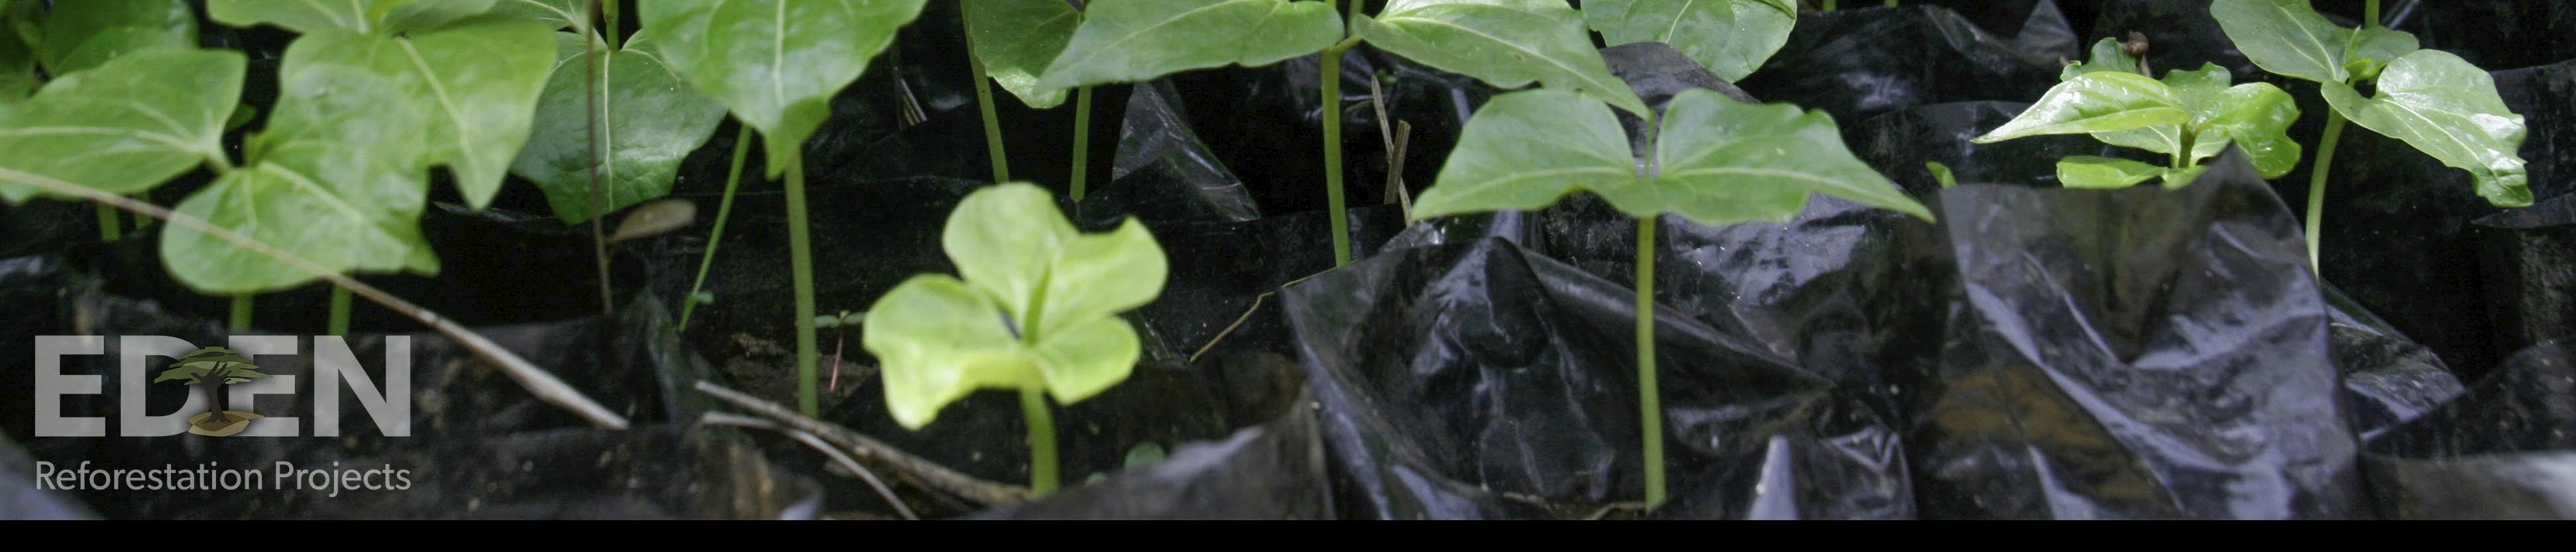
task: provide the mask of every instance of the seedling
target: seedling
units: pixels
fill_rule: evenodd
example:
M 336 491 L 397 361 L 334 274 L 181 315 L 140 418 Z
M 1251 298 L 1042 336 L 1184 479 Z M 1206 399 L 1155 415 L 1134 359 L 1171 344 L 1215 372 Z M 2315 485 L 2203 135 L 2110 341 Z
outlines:
M 819 329 L 828 329 L 834 332 L 835 344 L 830 363 L 831 373 L 826 390 L 837 392 L 837 382 L 841 364 L 844 339 L 849 329 L 861 327 L 866 313 L 854 313 L 843 309 L 838 314 L 817 316 L 813 322 Z
M 1645 106 L 1622 81 L 1611 75 L 1584 29 L 1584 17 L 1562 0 L 1393 0 L 1375 18 L 1360 14 L 1362 1 L 1353 0 L 1346 15 L 1336 14 L 1338 3 L 1279 0 L 1129 0 L 1094 6 L 1061 54 L 1049 64 L 1040 84 L 1058 88 L 1098 83 L 1142 81 L 1178 71 L 1234 65 L 1256 66 L 1320 52 L 1320 92 L 1328 218 L 1337 265 L 1347 265 L 1351 257 L 1342 181 L 1340 63 L 1344 53 L 1364 41 L 1379 49 L 1442 70 L 1466 75 L 1506 89 L 1537 84 L 1594 95 L 1631 113 L 1645 114 Z
M 2289 94 L 2266 82 L 2231 85 L 2229 72 L 2211 63 L 2196 71 L 2171 71 L 2160 81 L 2150 78 L 2144 64 L 2131 56 L 2139 44 L 2103 39 L 2092 48 L 2093 63 L 2070 63 L 2061 74 L 2061 81 L 2021 115 L 1972 142 L 1983 144 L 2037 135 L 2088 134 L 2106 143 L 2166 154 L 2171 162 L 2162 167 L 2133 160 L 2079 155 L 2058 161 L 2058 180 L 2070 188 L 2122 188 L 2157 179 L 2168 189 L 2187 185 L 2205 168 L 2201 162 L 2223 151 L 2230 142 L 2245 149 L 2264 178 L 2277 178 L 2294 168 L 2301 154 L 2300 146 L 2285 134 L 2299 113 Z
M 981 388 L 1019 391 L 1032 447 L 1032 491 L 1045 494 L 1057 486 L 1055 435 L 1047 397 L 1068 405 L 1094 396 L 1127 378 L 1140 355 L 1137 333 L 1117 313 L 1149 303 L 1160 293 L 1168 268 L 1162 250 L 1142 224 L 1131 219 L 1107 234 L 1082 234 L 1063 216 L 1046 190 L 1023 182 L 986 187 L 968 196 L 949 216 L 941 243 L 963 279 L 942 274 L 920 274 L 905 281 L 872 305 L 862 346 L 879 358 L 888 407 L 898 423 L 916 431 L 932 422 L 943 407 Z
M 2313 268 L 2319 259 L 2324 192 L 2336 145 L 2348 121 L 2400 140 L 2449 166 L 2470 172 L 2479 195 L 2498 207 L 2523 207 L 2533 203 L 2524 161 L 2517 153 L 2527 134 L 2524 118 L 2505 107 L 2488 73 L 2451 53 L 2420 49 L 2416 36 L 2381 26 L 2378 0 L 2366 1 L 2364 28 L 2340 28 L 2315 11 L 2307 0 L 2216 0 L 2210 11 L 2242 52 L 2259 67 L 2271 73 L 2320 83 L 2321 93 L 2331 108 L 2311 173 L 2305 229 Z M 2377 94 L 2365 97 L 2365 89 L 2375 86 Z
M 1790 220 L 1803 210 L 1810 194 L 1819 193 L 1932 219 L 1930 211 L 1849 153 L 1829 115 L 1786 104 L 1753 105 L 1738 103 L 1710 91 L 1695 89 L 1677 94 L 1666 107 L 1641 164 L 1617 118 L 1601 100 L 1559 90 L 1535 90 L 1501 95 L 1481 109 L 1468 123 L 1436 182 L 1416 200 L 1413 220 L 1476 212 L 1540 209 L 1575 191 L 1591 191 L 1620 211 L 1638 219 L 1636 273 L 1636 331 L 1647 501 L 1650 508 L 1665 501 L 1661 419 L 1653 343 L 1653 285 L 1656 218 L 1668 212 L 1700 224 Z
M 1084 17 L 1081 4 L 1067 0 L 971 0 L 961 2 L 976 90 L 986 133 L 995 182 L 1010 181 L 1002 138 L 986 78 L 998 83 L 1032 109 L 1048 109 L 1064 103 L 1067 90 L 1042 86 L 1038 79 L 1048 63 L 1062 51 Z M 1071 195 L 1077 202 L 1084 197 L 1087 177 L 1090 100 L 1090 86 L 1074 88 L 1076 118 L 1071 179 Z
M 898 29 L 918 16 L 925 0 L 658 0 L 641 4 L 645 33 L 654 39 L 652 51 L 692 86 L 726 106 L 740 122 L 759 132 L 767 151 L 767 176 L 784 177 L 797 332 L 798 408 L 809 417 L 819 412 L 818 350 L 814 317 L 814 285 L 800 148 L 830 114 L 829 98 L 863 73 L 870 60 L 890 44 Z

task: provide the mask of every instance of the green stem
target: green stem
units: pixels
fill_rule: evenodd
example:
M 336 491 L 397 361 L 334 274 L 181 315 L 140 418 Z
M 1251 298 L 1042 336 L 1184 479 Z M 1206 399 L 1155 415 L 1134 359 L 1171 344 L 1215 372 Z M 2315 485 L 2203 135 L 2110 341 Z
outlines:
M 1895 7 L 1899 5 L 1899 0 L 1886 0 L 1884 5 L 1887 7 Z
M 1055 429 L 1045 392 L 1042 388 L 1033 387 L 1020 390 L 1020 401 L 1027 424 L 1028 438 L 1031 449 L 1031 490 L 1034 496 L 1043 496 L 1050 493 L 1058 487 L 1057 451 Z
M 1004 144 L 999 126 L 989 77 L 984 64 L 973 47 L 973 26 L 969 23 L 965 25 L 969 44 L 969 58 L 974 90 L 977 98 L 985 132 L 994 182 L 1008 182 L 1010 179 Z M 971 10 L 972 1 L 961 3 L 961 10 Z M 960 19 L 971 22 L 972 18 L 970 13 Z
M 254 294 L 245 293 L 233 296 L 231 306 L 228 328 L 235 331 L 250 330 L 253 323 Z
M 786 168 L 785 194 L 789 231 L 793 289 L 795 297 L 795 324 L 797 335 L 797 384 L 799 409 L 805 416 L 816 416 L 819 411 L 818 381 L 817 376 L 818 346 L 814 316 L 814 285 L 811 266 L 811 254 L 803 173 L 800 157 L 789 161 Z
M 601 0 L 603 13 L 604 27 L 601 34 L 605 37 L 608 49 L 614 50 L 620 49 L 621 37 L 621 29 L 620 20 L 621 2 L 617 0 Z
M 1835 11 L 1837 8 L 1837 4 L 1836 0 L 1823 0 L 1820 11 Z
M 2171 156 L 2171 168 L 2179 169 L 2188 168 L 2192 157 L 2191 153 L 2196 146 L 2196 134 L 2187 124 L 2177 128 L 2178 146 L 2176 153 Z
M 2380 0 L 2366 0 L 2364 23 L 2367 28 L 2378 28 L 2383 26 L 2381 19 Z
M 695 298 L 702 289 L 722 239 L 726 224 L 745 165 L 746 155 L 754 135 L 750 126 L 743 124 L 740 128 L 733 153 L 731 166 L 700 267 L 687 297 L 683 297 L 683 306 L 678 322 L 678 328 L 686 328 L 693 312 L 698 303 Z
M 2312 269 L 2321 275 L 2320 246 L 2322 239 L 2322 218 L 2326 186 L 2333 157 L 2346 122 L 2339 112 L 2329 109 L 2326 114 L 2327 122 L 2311 170 L 2311 180 L 2307 203 L 2305 230 Z
M 121 239 L 122 231 L 122 218 L 117 209 L 105 204 L 97 204 L 97 214 L 100 235 L 103 241 L 117 241 Z
M 1637 234 L 1635 337 L 1637 342 L 1639 390 L 1647 507 L 1651 509 L 1663 503 L 1666 497 L 1660 405 L 1654 345 L 1655 314 L 1654 301 L 1654 268 L 1657 223 L 1654 217 L 1639 218 Z
M 1357 44 L 1358 38 L 1354 35 L 1325 49 L 1320 55 L 1320 95 L 1328 217 L 1336 267 L 1348 265 L 1352 258 L 1344 193 L 1341 129 L 1342 119 L 1340 109 L 1341 59 L 1345 51 Z M 1349 12 L 1344 21 L 1355 21 L 1365 0 L 1352 0 L 1348 6 Z M 1328 10 L 1335 0 L 1327 0 Z
M 335 285 L 331 286 L 327 334 L 337 336 L 348 335 L 353 303 L 353 293 L 347 288 Z
M 1071 199 L 1078 202 L 1085 198 L 1087 177 L 1092 87 L 1083 85 L 1075 90 L 1075 132 L 1073 142 L 1070 193 Z

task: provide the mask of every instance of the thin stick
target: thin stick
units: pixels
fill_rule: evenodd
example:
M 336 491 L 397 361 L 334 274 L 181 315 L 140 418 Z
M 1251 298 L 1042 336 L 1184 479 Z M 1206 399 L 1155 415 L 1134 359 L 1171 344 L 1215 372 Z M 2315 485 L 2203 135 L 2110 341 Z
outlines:
M 1404 162 L 1410 131 L 1409 123 L 1397 122 L 1395 128 L 1390 128 L 1390 118 L 1385 107 L 1385 99 L 1379 77 L 1373 72 L 1370 76 L 1371 98 L 1370 103 L 1376 114 L 1387 156 L 1386 202 L 1399 204 L 1400 213 L 1409 221 L 1410 215 L 1409 192 L 1403 183 Z
M 191 216 L 181 215 L 160 207 L 45 176 L 0 167 L 0 180 L 36 187 L 53 194 L 80 198 L 143 214 L 209 235 L 288 265 L 315 278 L 322 279 L 431 327 L 499 368 L 540 400 L 568 410 L 597 426 L 612 429 L 625 429 L 629 425 L 625 419 L 583 395 L 549 373 L 512 353 L 486 338 L 431 311 L 261 241 L 250 238 Z
M 825 455 L 835 463 L 859 478 L 905 519 L 912 520 L 920 519 L 883 481 L 845 452 L 807 432 L 785 427 L 766 419 L 748 417 L 722 412 L 707 412 L 701 418 L 700 423 L 765 429 L 781 433 Z
M 745 165 L 746 154 L 754 135 L 750 126 L 746 124 L 740 126 L 732 158 L 731 167 L 700 266 L 689 293 L 684 299 L 678 323 L 679 328 L 685 329 L 698 302 L 696 298 L 703 287 L 721 241 L 727 221 Z
M 1199 358 L 1210 350 L 1248 320 L 1262 305 L 1265 300 L 1277 292 L 1273 291 L 1257 295 L 1254 303 L 1232 323 L 1221 331 L 1186 359 L 1185 364 L 1195 364 Z
M 948 493 L 969 501 L 989 506 L 1007 505 L 1027 501 L 1031 496 L 1028 489 L 984 480 L 945 467 L 910 454 L 841 426 L 796 413 L 787 407 L 709 382 L 701 381 L 694 386 L 697 390 L 749 412 L 778 422 L 785 426 L 808 432 L 849 451 L 861 458 L 893 469 L 900 475 L 925 487 Z

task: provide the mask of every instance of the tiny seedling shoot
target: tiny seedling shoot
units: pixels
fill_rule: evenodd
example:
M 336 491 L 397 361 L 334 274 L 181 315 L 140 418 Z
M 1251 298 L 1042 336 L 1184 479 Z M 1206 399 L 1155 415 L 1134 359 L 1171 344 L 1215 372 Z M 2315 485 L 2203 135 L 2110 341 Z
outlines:
M 1637 220 L 1635 329 L 1647 505 L 1654 508 L 1665 500 L 1661 412 L 1655 370 L 1653 284 L 1657 216 L 1669 213 L 1700 224 L 1790 220 L 1804 209 L 1810 194 L 1823 194 L 1932 219 L 1931 212 L 1849 153 L 1829 115 L 1784 104 L 1743 104 L 1709 91 L 1694 89 L 1675 95 L 1663 112 L 1640 162 L 1614 113 L 1600 100 L 1558 90 L 1525 91 L 1498 96 L 1474 115 L 1434 184 L 1416 202 L 1412 215 L 1416 220 L 1478 212 L 1539 209 L 1574 191 L 1590 191 Z
M 2318 83 L 2330 108 L 2313 166 L 2305 220 L 2312 268 L 2318 263 L 2326 185 L 2337 143 L 2348 122 L 2399 140 L 2451 167 L 2469 172 L 2478 195 L 2498 207 L 2524 207 L 2534 202 L 2524 161 L 2517 153 L 2527 134 L 2524 118 L 2505 107 L 2489 73 L 2450 53 L 2421 49 L 2415 36 L 2381 26 L 2378 0 L 2365 0 L 2365 25 L 2358 29 L 2339 27 L 2314 10 L 2308 0 L 2218 0 L 2209 8 L 2227 35 L 2244 55 L 2267 72 Z
M 2299 112 L 2289 94 L 2268 83 L 2231 84 L 2228 71 L 2211 63 L 2196 71 L 2169 71 L 2161 81 L 2154 79 L 2131 53 L 2143 50 L 2142 42 L 2123 43 L 2105 38 L 2092 48 L 2092 63 L 2071 63 L 2061 74 L 2062 81 L 2021 114 L 1973 142 L 1981 144 L 2037 135 L 2088 134 L 2105 143 L 2165 154 L 2170 163 L 2160 166 L 2127 159 L 2075 155 L 2056 163 L 2060 183 L 2071 188 L 2122 188 L 2157 179 L 2167 188 L 2186 186 L 2205 168 L 2201 162 L 2220 153 L 2231 143 L 2244 148 L 2263 177 L 2276 178 L 2295 168 L 2302 148 L 2286 134 Z
M 946 222 L 941 243 L 960 275 L 922 274 L 906 280 L 870 306 L 862 346 L 880 360 L 887 403 L 896 422 L 915 431 L 931 423 L 943 407 L 981 388 L 1017 391 L 1028 425 L 1033 491 L 1042 495 L 1057 487 L 1056 437 L 1048 397 L 1067 405 L 1090 398 L 1127 378 L 1140 356 L 1139 339 L 1133 328 L 1116 314 L 1149 303 L 1160 293 L 1169 267 L 1161 248 L 1141 223 L 1131 219 L 1108 233 L 1086 234 L 1078 231 L 1058 209 L 1046 190 L 1026 183 L 1005 183 L 978 190 L 963 200 Z

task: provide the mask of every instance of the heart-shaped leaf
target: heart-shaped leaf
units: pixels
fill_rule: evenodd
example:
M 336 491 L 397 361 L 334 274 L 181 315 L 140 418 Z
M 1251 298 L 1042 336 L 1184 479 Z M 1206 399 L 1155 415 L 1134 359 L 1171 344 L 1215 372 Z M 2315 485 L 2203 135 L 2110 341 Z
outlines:
M 1788 220 L 1801 212 L 1810 193 L 1820 193 L 1930 219 L 1929 211 L 1854 157 L 1843 143 L 1830 116 L 1784 104 L 1756 105 L 1739 103 L 1710 91 L 1693 89 L 1674 96 L 1663 116 L 1652 162 L 1641 175 L 1617 118 L 1599 101 L 1561 90 L 1534 90 L 1498 96 L 1472 118 L 1434 185 L 1417 199 L 1412 216 L 1417 220 L 1462 213 L 1542 208 L 1568 193 L 1588 189 L 1631 217 L 1650 217 L 1669 212 L 1703 224 Z
M 15 109 L 0 111 L 0 167 L 42 175 L 120 195 L 146 190 L 202 164 L 225 159 L 221 136 L 238 102 L 247 60 L 237 52 L 185 49 L 154 49 L 117 57 L 97 67 L 57 79 Z M 0 182 L 0 196 L 15 204 L 37 194 L 32 188 Z
M 1095 84 L 1141 81 L 1176 72 L 1233 65 L 1260 66 L 1321 51 L 1342 38 L 1342 19 L 1324 2 L 1279 0 L 1120 0 L 1092 4 L 1062 52 L 1048 65 L 1038 86 L 1056 89 Z
M 48 73 L 58 77 L 97 66 L 119 55 L 155 48 L 195 48 L 197 40 L 197 16 L 185 0 L 123 0 L 123 1 L 58 2 L 47 17 L 43 61 Z
M 646 32 L 654 38 L 653 50 L 667 66 L 699 90 L 729 108 L 734 116 L 761 132 L 767 152 L 768 176 L 777 177 L 795 160 L 804 141 L 830 116 L 829 99 L 863 73 L 871 59 L 891 43 L 898 29 L 918 16 L 925 0 L 655 0 L 640 4 Z
M 1755 71 L 1784 45 L 1795 23 L 1797 8 L 1790 0 L 1594 0 L 1582 3 L 1583 18 L 1613 46 L 1638 42 L 1664 42 L 1701 64 L 1721 79 L 1734 82 Z
M 591 219 L 591 165 L 594 159 L 606 160 L 598 168 L 599 196 L 603 210 L 613 211 L 668 194 L 682 159 L 706 141 L 723 119 L 726 108 L 691 88 L 637 42 L 646 42 L 640 36 L 619 50 L 609 50 L 594 38 L 585 49 L 582 33 L 555 33 L 559 51 L 566 55 L 556 62 L 540 98 L 527 148 L 520 151 L 510 171 L 538 184 L 558 217 L 569 224 Z M 586 118 L 586 111 L 596 108 L 599 115 Z M 594 142 L 592 119 L 599 119 Z
M 2419 48 L 2413 35 L 2384 28 L 2353 29 L 2337 26 L 2313 9 L 2309 0 L 2216 0 L 2209 9 L 2224 31 L 2246 57 L 2268 72 L 2318 82 L 2347 83 L 2360 76 L 2353 71 L 2369 64 L 2355 64 L 2365 59 L 2384 64 Z
M 1045 109 L 1061 104 L 1066 95 L 1066 89 L 1041 86 L 1040 79 L 1051 62 L 1064 50 L 1083 20 L 1083 13 L 1065 0 L 973 0 L 963 5 L 973 52 L 983 63 L 989 76 L 1032 108 Z
M 1537 82 L 1549 87 L 1586 93 L 1634 114 L 1647 114 L 1646 104 L 1620 79 L 1610 73 L 1600 53 L 1594 47 L 1582 16 L 1561 0 L 1392 0 L 1378 17 L 1361 16 L 1353 28 L 1374 47 L 1438 69 L 1466 75 L 1503 88 L 1518 88 Z
M 2533 202 L 2524 161 L 2517 153 L 2528 133 L 2524 117 L 2511 112 L 2502 102 L 2490 74 L 2445 51 L 2420 50 L 2393 61 L 2377 79 L 2377 97 L 2365 98 L 2351 86 L 2332 82 L 2322 84 L 2323 95 L 2337 112 L 2359 125 L 2400 140 L 2454 168 L 2466 170 L 2473 176 L 2478 194 L 2499 207 L 2525 207 Z
M 951 215 L 943 234 L 943 246 L 966 280 L 940 275 L 916 275 L 870 306 L 863 346 L 882 360 L 888 402 L 898 422 L 916 430 L 932 421 L 940 408 L 978 388 L 1022 389 L 1042 387 L 1063 405 L 1086 399 L 1125 379 L 1140 353 L 1135 331 L 1115 314 L 1150 302 L 1160 291 L 1168 270 L 1160 247 L 1140 223 L 1130 219 L 1111 233 L 1086 235 L 1076 231 L 1044 189 L 1021 182 L 988 187 L 968 196 Z
M 2028 109 L 2005 124 L 1971 141 L 1979 145 L 2028 136 L 2109 132 L 2186 123 L 2191 116 L 2173 90 L 2163 83 L 2139 74 L 2112 72 L 2088 72 L 2064 81 L 2053 87 Z

